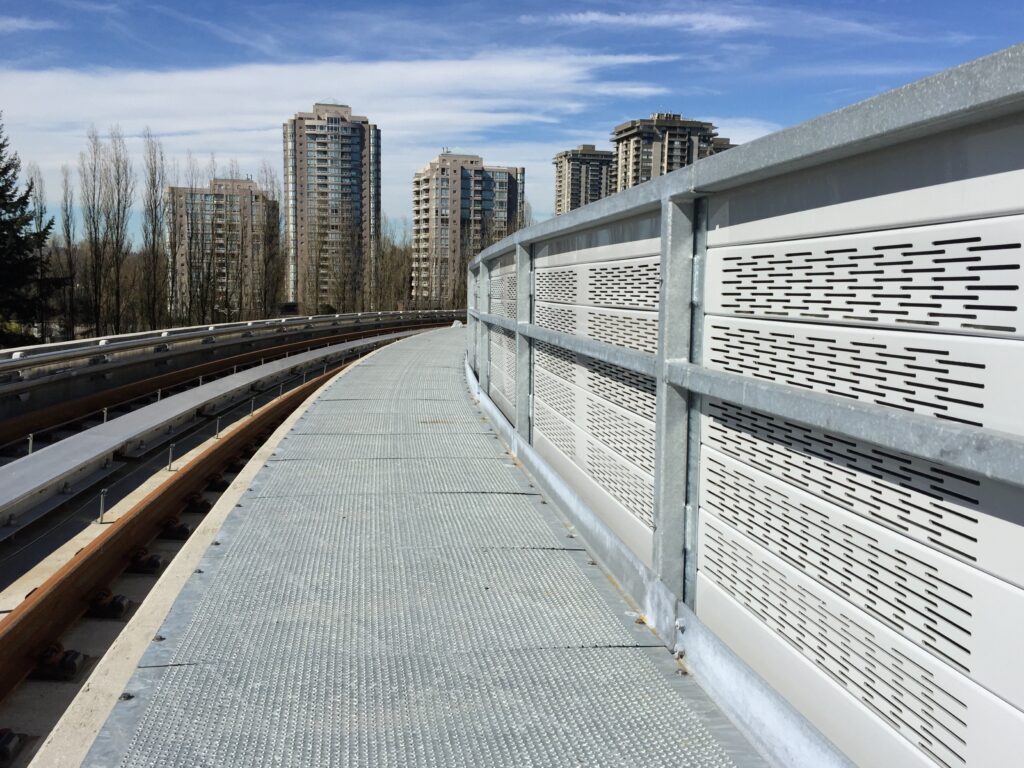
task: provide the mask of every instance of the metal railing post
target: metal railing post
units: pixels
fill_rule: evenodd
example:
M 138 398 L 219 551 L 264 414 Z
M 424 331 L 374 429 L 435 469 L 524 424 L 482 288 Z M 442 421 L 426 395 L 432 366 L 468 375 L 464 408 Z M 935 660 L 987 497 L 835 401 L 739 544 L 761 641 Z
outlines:
M 471 371 L 476 371 L 477 330 L 478 322 L 471 316 L 471 311 L 476 310 L 477 284 L 477 271 L 467 268 L 467 282 L 466 287 L 467 291 L 466 302 L 467 311 L 466 318 L 466 341 L 467 357 Z
M 486 394 L 489 389 L 489 377 L 490 373 L 489 356 L 489 328 L 485 322 L 478 322 L 479 329 L 477 343 L 477 372 L 480 388 Z M 488 262 L 480 262 L 478 276 L 478 293 L 477 308 L 479 313 L 490 313 L 490 301 L 489 297 L 490 267 Z
M 683 598 L 687 587 L 685 571 L 688 560 L 687 542 L 690 500 L 686 497 L 690 408 L 688 393 L 667 383 L 665 361 L 671 359 L 689 359 L 691 342 L 691 300 L 693 295 L 694 245 L 694 204 L 666 200 L 662 202 L 659 316 L 659 334 L 656 371 L 656 419 L 653 566 L 660 580 L 679 598 Z
M 515 424 L 516 430 L 529 444 L 531 441 L 532 407 L 533 387 L 531 361 L 531 345 L 529 337 L 520 332 L 517 325 L 516 340 L 516 349 Z M 517 243 L 515 254 L 516 294 L 516 313 L 517 323 L 526 324 L 532 322 L 532 300 L 533 296 L 531 248 Z
M 702 398 L 698 393 L 688 392 L 689 409 L 687 443 L 686 491 L 684 549 L 685 568 L 684 575 L 684 601 L 691 609 L 695 609 L 695 598 L 697 567 L 697 542 L 699 507 L 699 473 L 700 467 Z M 705 304 L 705 272 L 707 245 L 708 198 L 697 198 L 693 203 L 693 263 L 690 304 L 690 347 L 688 356 L 689 362 L 700 365 L 703 359 L 703 335 Z

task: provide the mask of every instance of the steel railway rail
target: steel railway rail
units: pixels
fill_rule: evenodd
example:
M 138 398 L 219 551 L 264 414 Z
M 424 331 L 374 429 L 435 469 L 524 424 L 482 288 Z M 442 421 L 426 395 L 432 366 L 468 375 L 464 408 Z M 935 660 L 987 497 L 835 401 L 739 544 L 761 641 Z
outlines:
M 280 344 L 213 360 L 107 389 L 37 410 L 31 410 L 0 421 L 0 466 L 90 426 L 97 421 L 105 421 L 113 415 L 120 415 L 160 399 L 164 394 L 172 394 L 231 373 L 304 351 L 323 347 L 352 339 L 363 338 L 379 332 L 381 323 L 365 324 L 363 328 Z M 432 327 L 439 323 L 433 313 L 396 326 L 389 321 L 383 325 L 405 329 Z M 449 323 L 455 317 L 454 313 L 446 313 L 443 318 Z
M 370 332 L 390 330 L 414 324 L 440 324 L 463 318 L 465 313 L 429 310 L 425 311 L 372 313 L 285 318 L 138 333 L 4 350 L 0 350 L 0 421 L 23 418 L 32 412 L 62 408 L 68 403 L 137 382 L 246 353 L 258 358 L 260 353 L 292 342 L 309 341 L 355 331 Z M 0 434 L 0 444 L 20 436 Z
M 368 349 L 430 326 L 415 323 L 398 331 L 352 340 L 350 335 L 363 336 L 365 332 L 342 334 L 313 342 L 298 342 L 278 348 L 278 359 L 239 372 L 237 363 L 216 380 L 141 407 L 129 413 L 63 439 L 0 468 L 0 542 L 5 542 L 36 522 L 71 504 L 85 492 L 113 474 L 117 480 L 127 474 L 124 466 L 152 460 L 154 451 L 169 443 L 173 452 L 174 443 L 206 422 L 211 422 L 240 402 L 248 402 L 253 409 L 257 394 L 272 388 L 282 393 L 290 381 L 331 365 Z M 0 567 L 0 583 L 8 579 L 7 569 Z M 0 552 L 0 561 L 8 553 Z

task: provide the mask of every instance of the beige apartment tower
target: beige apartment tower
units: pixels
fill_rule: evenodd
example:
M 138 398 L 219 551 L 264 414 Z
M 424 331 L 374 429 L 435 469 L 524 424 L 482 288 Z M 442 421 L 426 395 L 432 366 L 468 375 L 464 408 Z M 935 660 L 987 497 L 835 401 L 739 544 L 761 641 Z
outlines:
M 554 214 L 559 215 L 607 196 L 612 190 L 614 154 L 611 150 L 599 150 L 593 145 L 581 145 L 574 149 L 559 152 L 554 158 L 555 172 L 555 199 Z
M 682 118 L 679 114 L 655 113 L 648 119 L 632 120 L 621 124 L 613 130 L 612 139 L 615 154 L 613 191 L 620 191 L 670 172 L 733 146 L 728 139 L 718 137 L 716 128 L 712 123 Z
M 168 276 L 170 301 L 175 314 L 199 322 L 210 316 L 217 321 L 228 321 L 240 317 L 243 313 L 262 309 L 264 295 L 268 288 L 276 287 L 278 212 L 278 203 L 263 192 L 255 181 L 248 179 L 212 179 L 208 187 L 168 187 L 167 194 L 170 205 L 168 224 L 169 249 L 173 257 Z
M 301 313 L 375 310 L 371 299 L 378 276 L 376 254 L 381 222 L 380 189 L 380 130 L 365 117 L 355 116 L 348 105 L 317 103 L 311 112 L 300 112 L 283 124 L 284 155 L 285 239 L 289 268 L 288 283 L 290 300 L 297 302 Z
M 416 305 L 434 307 L 465 306 L 465 266 L 479 251 L 518 229 L 523 221 L 525 209 L 525 169 L 521 167 L 486 166 L 480 156 L 450 153 L 446 150 L 413 176 L 413 235 L 412 298 Z

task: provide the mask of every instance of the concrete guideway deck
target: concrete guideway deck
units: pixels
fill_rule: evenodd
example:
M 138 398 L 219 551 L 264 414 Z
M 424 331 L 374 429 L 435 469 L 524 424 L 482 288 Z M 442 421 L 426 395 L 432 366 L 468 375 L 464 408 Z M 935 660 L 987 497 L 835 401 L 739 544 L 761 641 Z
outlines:
M 85 760 L 90 766 L 497 766 L 761 766 L 761 759 L 644 625 L 508 453 L 468 393 L 463 368 L 463 329 L 448 329 L 418 335 L 377 352 L 328 386 L 275 447 L 182 590 Z

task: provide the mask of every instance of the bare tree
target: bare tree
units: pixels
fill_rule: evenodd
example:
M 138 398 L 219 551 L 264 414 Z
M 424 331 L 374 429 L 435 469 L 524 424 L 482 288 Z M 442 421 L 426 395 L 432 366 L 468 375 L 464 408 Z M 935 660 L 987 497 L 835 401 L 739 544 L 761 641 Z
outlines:
M 74 193 L 71 182 L 71 168 L 65 163 L 61 168 L 62 180 L 61 215 L 61 232 L 63 243 L 57 269 L 61 284 L 59 301 L 65 339 L 74 339 L 76 335 L 78 266 L 78 250 L 76 224 L 74 213 Z
M 165 230 L 167 224 L 166 171 L 164 151 L 161 143 L 147 127 L 144 132 L 144 152 L 141 269 L 136 271 L 141 288 L 141 314 L 146 327 L 154 329 L 162 326 L 166 315 L 167 299 L 167 256 Z
M 87 148 L 79 155 L 79 175 L 82 221 L 85 235 L 88 309 L 93 325 L 94 336 L 100 336 L 104 332 L 104 300 L 103 289 L 106 276 L 106 242 L 103 211 L 103 164 L 104 146 L 94 126 L 91 126 L 87 135 Z
M 241 283 L 244 270 L 245 252 L 244 234 L 246 213 L 243 209 L 241 192 L 236 195 L 229 188 L 222 197 L 216 200 L 215 222 L 219 225 L 219 245 L 215 268 L 216 303 L 221 313 L 221 320 L 230 321 L 241 316 L 241 305 L 237 290 Z M 229 162 L 226 171 L 228 179 L 241 179 L 241 172 L 237 159 L 232 158 Z
M 412 244 L 409 232 L 405 228 L 400 234 L 393 221 L 382 215 L 380 239 L 375 250 L 377 262 L 377 273 L 378 277 L 371 305 L 377 310 L 388 310 L 405 309 L 411 292 Z
M 204 233 L 201 243 L 202 247 L 199 255 L 197 287 L 198 303 L 198 322 L 213 322 L 217 296 L 216 276 L 218 270 L 217 247 L 218 233 L 215 228 L 216 201 L 212 196 L 208 198 L 204 195 L 204 203 L 200 223 Z M 205 185 L 209 188 L 211 181 L 217 177 L 217 165 L 215 156 L 211 153 L 205 175 Z
M 212 309 L 213 266 L 213 234 L 211 226 L 214 202 L 207 200 L 207 194 L 199 191 L 200 173 L 194 156 L 189 152 L 186 159 L 185 184 L 187 190 L 185 200 L 185 276 L 186 315 L 188 323 L 200 323 L 208 321 Z M 209 179 L 215 175 L 215 164 L 211 159 Z
M 259 239 L 257 257 L 254 263 L 251 283 L 253 311 L 260 317 L 271 317 L 283 297 L 286 274 L 281 235 L 283 224 L 280 202 L 281 196 L 279 178 L 273 166 L 264 161 L 259 174 L 259 186 L 264 199 L 263 217 L 257 224 Z
M 524 203 L 523 210 L 519 213 L 518 220 L 511 230 L 513 231 L 531 226 L 536 223 L 531 203 L 524 196 Z
M 133 202 L 136 182 L 131 159 L 122 132 L 117 125 L 111 128 L 108 148 L 104 157 L 102 181 L 102 210 L 105 234 L 109 249 L 110 280 L 112 291 L 112 302 L 109 308 L 114 334 L 123 332 L 122 314 L 124 295 L 126 288 L 125 262 L 130 254 L 129 219 Z
M 185 222 L 185 206 L 178 204 L 179 200 L 183 203 L 185 199 L 177 197 L 179 193 L 173 190 L 178 187 L 179 175 L 179 168 L 177 160 L 173 160 L 169 167 L 165 165 L 165 173 L 168 179 L 166 194 L 166 203 L 167 221 L 166 225 L 168 253 L 166 279 L 168 298 L 168 309 L 170 325 L 179 325 L 184 323 L 186 300 L 184 288 L 179 281 L 179 267 L 180 251 L 186 241 Z

